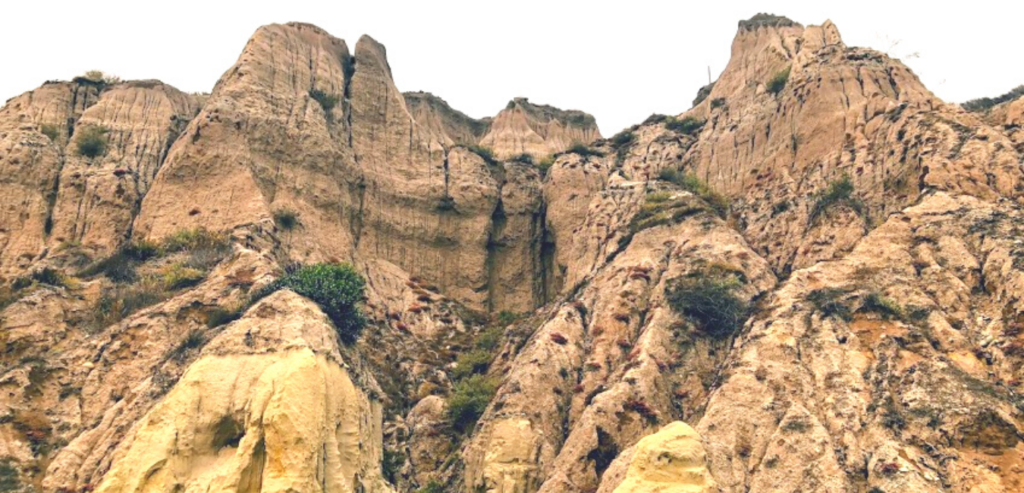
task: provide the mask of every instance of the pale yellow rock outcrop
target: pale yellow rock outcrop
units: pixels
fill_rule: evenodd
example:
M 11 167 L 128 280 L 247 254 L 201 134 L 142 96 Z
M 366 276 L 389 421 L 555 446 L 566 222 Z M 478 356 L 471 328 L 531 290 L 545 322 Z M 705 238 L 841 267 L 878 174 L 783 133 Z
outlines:
M 167 397 L 140 421 L 135 431 L 118 451 L 97 492 L 190 492 L 223 491 L 256 492 L 391 492 L 380 475 L 381 435 L 381 404 L 369 398 L 354 382 L 347 365 L 343 363 L 330 326 L 323 317 L 295 318 L 288 314 L 307 312 L 315 305 L 288 291 L 274 294 L 250 310 L 249 315 L 231 326 L 205 348 L 203 356 L 193 364 Z M 282 340 L 284 344 L 260 348 L 263 339 Z
M 705 466 L 705 453 L 698 434 L 685 422 L 675 421 L 654 434 L 646 437 L 639 442 L 624 480 L 613 493 L 708 493 L 716 491 L 714 482 Z

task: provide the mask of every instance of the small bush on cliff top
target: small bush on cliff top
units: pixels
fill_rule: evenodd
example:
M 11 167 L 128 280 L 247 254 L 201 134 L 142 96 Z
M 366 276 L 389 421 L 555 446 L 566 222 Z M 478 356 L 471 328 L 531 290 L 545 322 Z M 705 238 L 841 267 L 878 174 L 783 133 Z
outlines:
M 473 375 L 457 383 L 453 392 L 448 400 L 448 409 L 447 414 L 449 423 L 452 428 L 460 432 L 470 431 L 484 411 L 496 392 L 497 386 L 494 381 L 483 375 Z
M 670 117 L 666 120 L 665 125 L 666 129 L 682 133 L 687 135 L 691 135 L 702 129 L 706 122 L 691 116 L 686 117 L 681 119 Z
M 577 142 L 572 145 L 566 152 L 578 154 L 582 157 L 587 157 L 592 156 L 599 157 L 603 157 L 604 153 L 598 150 L 594 149 L 590 147 L 585 144 Z
M 253 297 L 254 302 L 280 289 L 289 289 L 316 302 L 335 324 L 340 338 L 344 343 L 351 343 L 356 340 L 366 321 L 359 304 L 363 298 L 365 282 L 361 275 L 349 264 L 317 264 L 301 267 L 255 293 Z
M 968 101 L 961 105 L 966 111 L 978 112 L 987 110 L 995 106 L 1018 98 L 1024 96 L 1024 85 L 1021 85 L 1002 95 L 994 98 L 985 97 Z
M 476 154 L 484 160 L 487 164 L 492 166 L 497 165 L 498 162 L 494 156 L 493 152 L 490 148 L 482 146 L 476 145 L 466 146 L 468 150 Z
M 79 155 L 91 158 L 97 157 L 106 153 L 107 140 L 106 135 L 108 130 L 102 127 L 96 126 L 88 126 L 78 131 L 75 138 L 76 146 Z

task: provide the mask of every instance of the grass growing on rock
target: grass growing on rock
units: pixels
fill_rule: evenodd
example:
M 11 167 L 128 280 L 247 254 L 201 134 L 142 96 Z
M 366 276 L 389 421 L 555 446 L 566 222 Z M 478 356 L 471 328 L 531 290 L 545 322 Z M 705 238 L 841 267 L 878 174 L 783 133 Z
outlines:
M 691 173 L 683 173 L 677 170 L 670 168 L 665 168 L 659 174 L 659 179 L 672 183 L 687 191 L 696 195 L 706 202 L 715 212 L 720 218 L 725 218 L 728 213 L 730 207 L 727 199 L 722 195 L 716 192 L 712 189 L 695 175 Z
M 106 128 L 98 126 L 86 126 L 76 133 L 75 141 L 76 149 L 79 155 L 89 158 L 94 158 L 105 154 L 107 150 L 107 139 L 106 135 L 108 131 Z
M 666 129 L 688 135 L 692 135 L 694 134 L 703 128 L 706 122 L 691 116 L 688 116 L 681 119 L 670 117 L 666 119 L 665 124 Z
M 491 379 L 483 375 L 473 375 L 458 382 L 448 400 L 447 420 L 450 426 L 455 430 L 461 433 L 471 431 L 478 420 L 497 391 L 497 384 Z
M 854 195 L 855 188 L 851 178 L 847 175 L 844 175 L 839 178 L 829 183 L 828 187 L 823 191 L 817 194 L 809 214 L 809 223 L 812 224 L 825 213 L 837 206 L 846 206 L 862 217 L 866 214 L 866 208 L 863 202 Z

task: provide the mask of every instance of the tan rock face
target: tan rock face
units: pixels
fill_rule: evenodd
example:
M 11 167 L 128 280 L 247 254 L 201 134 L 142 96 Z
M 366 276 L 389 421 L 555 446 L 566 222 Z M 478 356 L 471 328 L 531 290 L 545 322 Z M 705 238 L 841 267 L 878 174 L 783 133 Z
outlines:
M 709 493 L 717 491 L 705 464 L 705 455 L 700 437 L 688 424 L 678 421 L 669 424 L 659 431 L 640 440 L 637 444 L 630 461 L 628 471 L 623 482 L 613 491 L 617 493 Z
M 476 145 L 486 133 L 490 124 L 491 118 L 474 119 L 450 107 L 447 102 L 439 97 L 427 92 L 405 92 L 403 96 L 409 112 L 420 127 L 430 133 L 433 139 L 440 142 L 446 147 L 450 147 L 454 145 Z
M 501 159 L 508 159 L 521 154 L 528 154 L 538 159 L 569 149 L 574 143 L 587 144 L 601 137 L 594 118 L 588 114 L 578 111 L 563 111 L 549 106 L 530 103 L 526 98 L 516 98 L 491 121 L 488 133 L 480 140 L 480 144 L 493 150 L 496 156 Z
M 98 100 L 97 87 L 72 83 L 51 83 L 8 101 L 0 110 L 0 177 L 0 196 L 3 204 L 0 208 L 0 276 L 9 277 L 19 275 L 44 255 L 52 223 L 51 214 L 56 195 L 58 181 L 64 161 L 64 148 L 75 123 L 85 110 Z
M 517 100 L 493 119 L 474 120 L 429 94 L 398 92 L 382 45 L 365 36 L 353 48 L 308 23 L 260 28 L 209 97 L 187 96 L 159 83 L 52 83 L 10 101 L 0 116 L 0 426 L 0 487 L 21 491 L 259 491 L 547 493 L 662 491 L 1009 492 L 1023 489 L 1024 273 L 1020 99 L 974 115 L 937 100 L 901 63 L 871 51 L 846 47 L 832 23 L 805 28 L 785 18 L 762 15 L 741 23 L 728 68 L 692 110 L 675 118 L 656 116 L 604 141 L 590 117 Z M 169 289 L 115 323 L 96 324 L 102 298 L 130 281 L 82 269 L 77 260 L 106 256 L 128 239 L 155 241 L 196 226 L 230 233 L 231 251 L 210 260 L 195 285 Z M 369 321 L 357 343 L 344 347 L 316 303 L 283 291 L 250 306 L 250 294 L 296 263 L 351 261 L 367 281 L 363 309 Z M 476 425 L 463 433 L 453 396 L 466 372 L 480 373 L 498 385 Z M 137 266 L 154 281 L 198 258 L 166 252 Z M 88 159 L 77 154 L 76 133 L 104 126 L 107 151 Z M 554 157 L 549 169 L 508 158 L 522 153 Z M 213 315 L 244 308 L 238 321 L 220 324 Z M 47 278 L 41 267 L 59 268 L 65 278 Z M 35 270 L 39 279 L 11 281 Z
M 815 201 L 808 199 L 845 174 L 854 181 L 857 197 L 865 203 L 864 217 L 877 221 L 917 200 L 924 191 L 936 189 L 988 198 L 1003 197 L 1019 198 L 1024 187 L 1019 156 L 1006 136 L 959 109 L 936 99 L 905 66 L 877 52 L 844 46 L 834 25 L 829 22 L 820 27 L 783 26 L 741 29 L 732 45 L 732 59 L 705 101 L 684 115 L 706 121 L 698 141 L 686 158 L 686 167 L 717 190 L 734 199 L 734 208 L 752 245 L 770 260 L 776 270 L 784 272 L 845 252 L 853 243 L 839 238 L 840 251 L 816 250 L 815 244 L 837 242 L 832 236 L 858 237 L 864 233 L 814 230 L 815 218 L 810 213 Z M 769 82 L 778 75 L 786 82 L 773 93 Z
M 61 171 L 56 201 L 53 212 L 52 244 L 71 243 L 80 245 L 96 257 L 108 256 L 127 239 L 133 220 L 171 145 L 199 109 L 195 99 L 157 81 L 136 81 L 117 85 L 103 92 L 98 102 L 87 109 L 78 120 L 75 128 L 84 134 L 94 128 L 102 130 L 106 151 L 95 157 L 82 156 L 77 147 L 77 137 L 73 137 L 64 153 L 65 161 Z

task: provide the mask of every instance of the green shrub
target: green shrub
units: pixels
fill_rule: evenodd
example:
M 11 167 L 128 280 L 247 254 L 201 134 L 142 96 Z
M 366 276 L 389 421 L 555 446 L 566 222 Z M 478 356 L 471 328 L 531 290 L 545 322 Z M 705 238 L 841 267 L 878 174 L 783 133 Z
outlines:
M 453 197 L 446 195 L 440 199 L 436 208 L 439 211 L 443 212 L 447 212 L 456 210 L 456 203 Z
M 767 91 L 777 96 L 786 86 L 792 69 L 788 67 L 778 72 L 767 82 L 766 87 Z
M 833 207 L 839 205 L 845 205 L 849 207 L 862 217 L 865 213 L 865 208 L 863 203 L 853 195 L 854 191 L 854 185 L 849 175 L 844 175 L 829 184 L 827 189 L 817 194 L 813 205 L 809 215 L 809 222 L 813 224 L 818 217 Z
M 583 157 L 595 156 L 596 157 L 603 157 L 604 153 L 590 147 L 585 144 L 577 142 L 572 145 L 566 152 L 570 153 L 574 153 Z
M 36 271 L 31 274 L 31 278 L 37 282 L 56 287 L 66 287 L 66 277 L 59 271 L 49 267 L 47 267 Z
M 692 106 L 696 106 L 703 102 L 711 93 L 714 87 L 715 83 L 713 82 L 701 87 L 692 103 Z
M 968 111 L 975 112 L 985 111 L 997 105 L 1020 98 L 1024 95 L 1024 85 L 1021 85 L 1002 95 L 994 98 L 985 97 L 968 101 L 962 104 L 963 108 Z
M 712 109 L 716 109 L 725 106 L 726 102 L 726 98 L 715 98 L 711 101 L 710 105 Z
M 627 130 L 616 134 L 611 138 L 612 145 L 616 147 L 620 147 L 627 146 L 631 144 L 635 141 L 635 134 L 632 132 Z
M 673 280 L 669 284 L 666 295 L 668 303 L 674 310 L 692 321 L 703 332 L 713 338 L 720 339 L 729 337 L 741 327 L 749 311 L 749 304 L 736 294 L 742 283 L 740 277 L 733 273 L 724 272 L 719 269 L 704 269 Z
M 161 282 L 151 279 L 147 279 L 134 284 L 117 286 L 101 296 L 86 322 L 86 329 L 91 332 L 95 332 L 121 321 L 137 311 L 167 299 L 168 295 Z
M 325 113 L 329 114 L 339 101 L 339 97 L 333 94 L 329 94 L 319 89 L 314 89 L 309 92 L 310 97 L 319 103 Z
M 316 302 L 335 324 L 340 339 L 346 343 L 354 342 L 365 324 L 366 320 L 359 305 L 363 299 L 365 282 L 361 275 L 349 264 L 316 264 L 301 267 L 265 287 L 253 295 L 254 302 L 280 289 L 289 289 Z
M 665 125 L 666 129 L 688 135 L 692 135 L 702 129 L 706 122 L 691 116 L 688 116 L 681 119 L 670 117 L 666 120 Z
M 298 214 L 292 210 L 284 208 L 273 211 L 273 218 L 276 225 L 283 230 L 292 230 L 298 223 Z
M 208 328 L 215 328 L 232 322 L 240 318 L 243 312 L 242 307 L 225 308 L 218 306 L 208 311 L 206 324 Z
M 527 153 L 521 153 L 511 158 L 511 161 L 529 165 L 534 165 L 534 161 L 533 156 Z
M 663 114 L 655 114 L 657 113 L 651 115 L 643 121 L 642 125 L 653 125 L 665 122 L 669 117 Z
M 91 277 L 97 275 L 102 275 L 116 283 L 130 283 L 138 280 L 138 275 L 136 271 L 136 261 L 132 258 L 123 252 L 117 252 L 109 257 L 96 262 L 82 270 L 79 275 L 87 277 Z
M 475 342 L 475 346 L 480 349 L 489 352 L 495 351 L 500 345 L 503 334 L 503 330 L 499 327 L 491 327 L 482 331 L 477 337 Z
M 399 451 L 393 451 L 384 447 L 382 461 L 382 474 L 387 481 L 393 484 L 396 482 L 397 475 L 406 461 L 405 455 Z
M 689 217 L 707 210 L 704 206 L 695 205 L 695 201 L 688 197 L 681 197 L 673 198 L 673 194 L 666 192 L 657 192 L 646 195 L 640 211 L 631 218 L 629 225 L 629 233 L 620 239 L 620 247 L 625 246 L 635 234 L 645 229 L 668 224 L 676 224 Z
M 740 20 L 739 25 L 740 29 L 747 30 L 755 30 L 761 27 L 785 27 L 799 25 L 786 17 L 765 13 L 759 13 L 747 20 Z
M 842 298 L 848 294 L 847 290 L 836 288 L 822 288 L 811 291 L 806 297 L 806 300 L 812 303 L 817 310 L 825 317 L 837 317 L 843 320 L 847 321 L 851 320 L 851 311 L 843 301 Z
M 448 400 L 448 406 L 447 415 L 450 426 L 459 432 L 466 432 L 471 430 L 495 394 L 497 389 L 495 382 L 483 375 L 473 375 L 458 382 Z
M 497 321 L 501 326 L 505 326 L 509 325 L 513 323 L 518 319 L 518 315 L 513 312 L 505 310 L 498 313 Z
M 482 349 L 477 349 L 461 353 L 457 359 L 456 365 L 451 371 L 453 380 L 461 380 L 472 375 L 485 374 L 492 360 L 492 356 L 490 352 Z
M 132 242 L 122 248 L 122 253 L 130 259 L 138 261 L 145 261 L 160 255 L 160 248 L 158 244 L 144 240 Z
M 167 290 L 176 290 L 197 285 L 204 279 L 204 273 L 198 269 L 185 266 L 179 263 L 170 265 L 164 270 L 161 277 Z
M 861 307 L 859 311 L 878 314 L 887 320 L 892 319 L 902 319 L 904 316 L 904 309 L 895 301 L 877 292 L 870 292 L 864 299 Z
M 544 158 L 537 163 L 537 167 L 542 176 L 546 176 L 553 165 L 555 160 L 554 156 L 549 156 Z
M 52 141 L 56 142 L 60 135 L 60 131 L 57 126 L 53 125 L 43 124 L 40 128 L 41 133 L 42 133 Z
M 493 152 L 490 148 L 482 146 L 476 145 L 466 146 L 468 150 L 476 154 L 484 160 L 488 165 L 495 166 L 498 162 L 495 158 Z
M 106 153 L 107 139 L 106 137 L 107 129 L 99 126 L 87 126 L 76 132 L 75 142 L 78 154 L 90 158 L 94 158 Z

